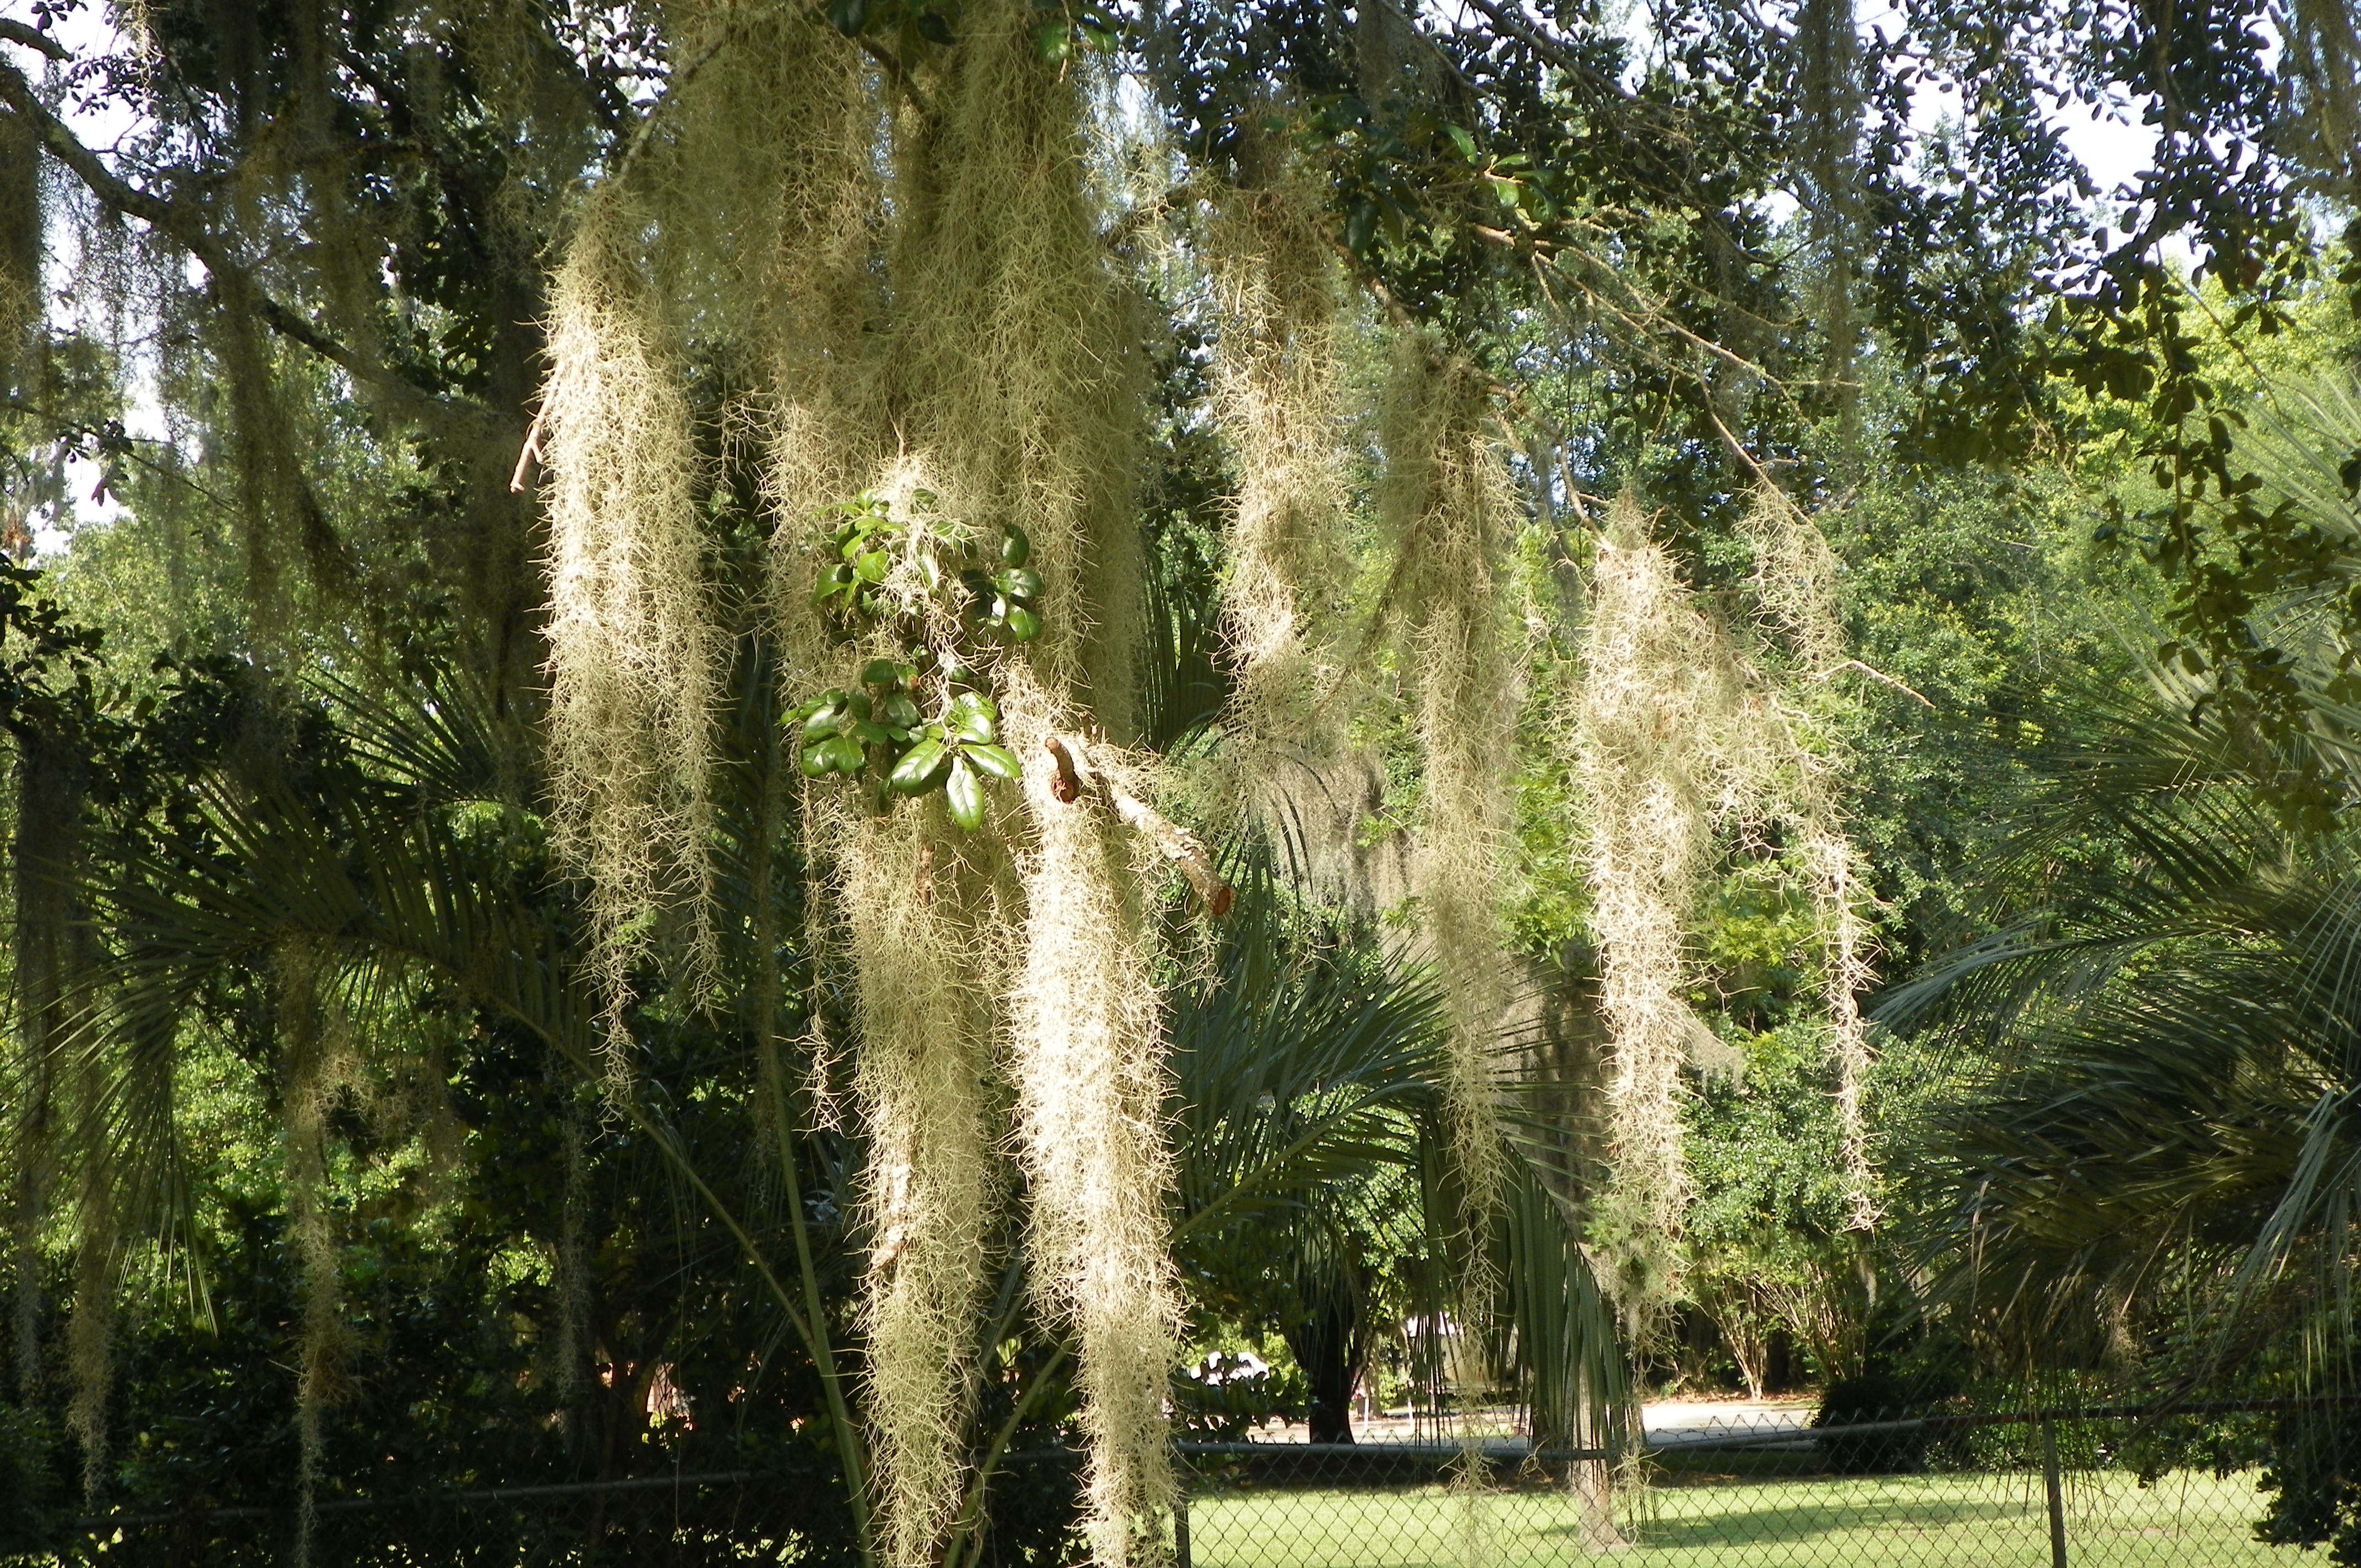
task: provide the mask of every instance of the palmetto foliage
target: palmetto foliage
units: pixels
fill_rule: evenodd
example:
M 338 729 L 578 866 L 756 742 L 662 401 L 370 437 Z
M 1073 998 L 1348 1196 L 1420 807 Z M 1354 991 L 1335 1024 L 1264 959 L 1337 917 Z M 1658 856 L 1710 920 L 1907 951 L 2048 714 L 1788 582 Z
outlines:
M 1370 1320 L 1386 1304 L 1433 1326 L 1454 1306 L 1471 1245 L 1489 1249 L 1505 1287 L 1498 1323 L 1466 1325 L 1469 1349 L 1487 1343 L 1491 1365 L 1471 1353 L 1448 1365 L 1440 1335 L 1423 1332 L 1409 1343 L 1411 1376 L 1434 1400 L 1453 1376 L 1513 1384 L 1544 1442 L 1606 1431 L 1628 1392 L 1614 1317 L 1579 1246 L 1580 1216 L 1554 1197 L 1523 1142 L 1504 1137 L 1505 1187 L 1488 1234 L 1465 1234 L 1443 1115 L 1449 1029 L 1432 977 L 1413 964 L 1361 967 L 1290 944 L 1277 931 L 1266 877 L 1251 874 L 1217 978 L 1175 1006 L 1176 1141 L 1182 1153 L 1177 1244 L 1202 1298 L 1250 1312 L 1257 1302 L 1277 1311 L 1321 1401 L 1340 1401 L 1350 1384 L 1323 1393 L 1316 1358 L 1357 1372 L 1373 1342 L 1401 1328 Z
M 2243 452 L 2266 483 L 2226 506 L 2269 510 L 2311 541 L 2308 570 L 2284 580 L 2249 624 L 2305 703 L 2306 726 L 2268 728 L 2174 668 L 2157 673 L 2147 689 L 2092 692 L 2027 757 L 2039 783 L 2011 857 L 1992 870 L 1998 930 L 1935 964 L 1884 1000 L 1891 1024 L 1933 1023 L 1950 1044 L 1960 1083 L 1920 1136 L 1952 1302 L 1983 1328 L 2009 1328 L 2020 1347 L 2069 1356 L 2163 1348 L 2177 1376 L 2201 1379 L 2268 1341 L 2341 1362 L 2351 1337 L 2352 1284 L 2361 1234 L 2361 839 L 2351 804 L 2361 792 L 2361 717 L 2348 650 L 2329 612 L 2361 563 L 2361 516 L 2345 456 L 2361 445 L 2361 404 L 2341 385 L 2270 387 Z
M 340 685 L 265 705 L 225 671 L 167 701 L 222 732 L 214 743 L 184 748 L 163 830 L 122 813 L 92 813 L 94 847 L 82 876 L 82 956 L 58 1027 L 31 1041 L 17 1071 L 53 1081 L 62 1113 L 37 1157 L 73 1210 L 84 1263 L 71 1319 L 104 1322 L 113 1274 L 149 1234 L 203 1286 L 208 1251 L 202 1176 L 212 1152 L 185 1147 L 188 1063 L 223 1042 L 251 1063 L 263 1103 L 281 1120 L 287 1224 L 304 1258 L 307 1327 L 302 1422 L 346 1377 L 334 1368 L 339 1266 L 359 1217 L 334 1218 L 321 1184 L 335 1152 L 420 1144 L 450 1175 L 428 1181 L 462 1223 L 552 1255 L 556 1278 L 526 1304 L 535 1371 L 515 1442 L 484 1431 L 479 1452 L 442 1455 L 454 1475 L 599 1472 L 633 1464 L 645 1384 L 662 1365 L 711 1410 L 752 1398 L 835 1430 L 825 1465 L 857 1482 L 860 1450 L 838 1343 L 851 1275 L 844 1232 L 846 1139 L 814 1128 L 783 1065 L 782 969 L 807 1004 L 820 999 L 796 946 L 797 883 L 775 787 L 767 707 L 742 713 L 716 804 L 717 861 L 731 893 L 717 983 L 699 993 L 650 970 L 628 1047 L 643 1069 L 638 1091 L 600 1115 L 589 1092 L 604 1027 L 582 968 L 578 897 L 554 868 L 482 705 L 459 684 L 378 696 Z M 592 1407 L 598 1434 L 621 1422 L 630 1449 L 582 1437 Z M 373 1334 L 411 1320 L 378 1302 Z M 809 1442 L 757 1431 L 752 1440 L 809 1449 Z M 346 1458 L 368 1467 L 395 1440 Z M 304 1438 L 306 1476 L 322 1442 Z M 342 1484 L 401 1485 L 349 1473 Z M 472 1105 L 457 1125 L 453 1094 Z
M 2361 1210 L 2361 865 L 2352 832 L 2294 829 L 2279 808 L 2285 784 L 2307 760 L 2349 778 L 2356 714 L 2323 708 L 2306 760 L 2215 721 L 2191 725 L 2180 692 L 2097 696 L 2076 731 L 2058 734 L 2034 758 L 2047 789 L 2003 874 L 2001 929 L 1936 965 L 1884 1001 L 1889 1022 L 1933 1022 L 1951 1043 L 1962 1085 L 1922 1131 L 1920 1154 L 1938 1196 L 1936 1244 L 1954 1305 L 2022 1345 L 2071 1357 L 2155 1344 L 2186 1352 L 2177 1370 L 2201 1376 L 2230 1347 L 2308 1331 L 2332 1350 L 2344 1341 Z
M 203 733 L 170 782 L 169 829 L 129 830 L 106 813 L 104 850 L 85 856 L 72 928 L 83 947 L 40 1069 L 74 1089 L 43 1157 L 66 1190 L 103 1190 L 106 1233 L 87 1237 L 118 1269 L 140 1235 L 159 1236 L 204 1289 L 203 1159 L 184 1145 L 187 1055 L 197 1032 L 247 1040 L 275 1100 L 296 1098 L 300 1055 L 341 1056 L 348 1079 L 432 1084 L 495 1036 L 510 1053 L 547 1059 L 576 1098 L 601 1077 L 603 1009 L 581 961 L 586 941 L 577 893 L 555 868 L 482 704 L 460 682 L 382 695 L 329 685 L 295 702 L 254 703 L 227 672 L 168 701 L 181 729 Z M 1180 1158 L 1174 1236 L 1190 1268 L 1229 1277 L 1214 1296 L 1341 1307 L 1362 1344 L 1399 1328 L 1358 1281 L 1368 1259 L 1410 1284 L 1385 1299 L 1440 1311 L 1466 1251 L 1439 1124 L 1444 1036 L 1433 984 L 1413 966 L 1295 958 L 1275 934 L 1289 896 L 1268 877 L 1249 877 L 1208 982 L 1179 987 L 1172 1008 L 1171 1135 Z M 844 1331 L 862 1245 L 842 1218 L 861 1131 L 816 1128 L 808 1025 L 815 1011 L 843 1030 L 829 972 L 805 951 L 805 866 L 761 650 L 750 650 L 719 751 L 714 837 L 721 963 L 701 989 L 648 968 L 631 1020 L 636 1090 L 610 1106 L 603 1148 L 631 1145 L 634 1181 L 668 1190 L 705 1240 L 667 1258 L 707 1302 L 728 1302 L 740 1365 L 786 1339 L 839 1434 L 831 1450 L 859 1465 L 858 1346 Z M 1595 1429 L 1624 1388 L 1612 1323 L 1576 1244 L 1575 1221 L 1513 1157 L 1508 1214 L 1483 1244 L 1505 1259 L 1507 1320 L 1487 1336 L 1554 1431 Z M 1066 1409 L 1070 1349 L 1033 1320 L 1022 1250 L 1005 1232 L 994 1264 L 1004 1271 L 978 1339 L 1009 1352 L 973 1434 L 981 1466 L 953 1554 L 986 1531 L 1011 1549 L 984 1499 L 999 1451 L 1049 1435 Z M 691 1036 L 713 1043 L 693 1074 L 672 1061 Z M 414 1099 L 420 1130 L 436 1113 L 428 1092 Z

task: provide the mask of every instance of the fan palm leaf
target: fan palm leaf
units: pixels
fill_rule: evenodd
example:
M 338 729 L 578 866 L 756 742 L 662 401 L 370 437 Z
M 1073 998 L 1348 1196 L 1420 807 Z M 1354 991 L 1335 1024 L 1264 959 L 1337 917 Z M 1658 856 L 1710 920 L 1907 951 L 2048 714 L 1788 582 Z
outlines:
M 2348 835 L 2297 828 L 2273 808 L 2290 758 L 2220 723 L 2194 725 L 2170 692 L 2104 694 L 2091 700 L 2088 732 L 2059 738 L 2034 759 L 2048 785 L 1998 878 L 2000 929 L 1929 967 L 1884 998 L 1879 1013 L 1892 1025 L 1929 1025 L 1950 1045 L 1960 1084 L 1918 1142 L 1922 1174 L 1939 1199 L 1927 1241 L 1949 1299 L 2026 1346 L 2090 1355 L 2131 1333 L 2183 1345 L 2178 1375 L 2200 1377 L 2273 1335 L 2343 1341 L 2361 1204 L 2361 883 Z M 2329 746 L 2344 718 L 2325 707 L 2317 734 L 2290 744 Z

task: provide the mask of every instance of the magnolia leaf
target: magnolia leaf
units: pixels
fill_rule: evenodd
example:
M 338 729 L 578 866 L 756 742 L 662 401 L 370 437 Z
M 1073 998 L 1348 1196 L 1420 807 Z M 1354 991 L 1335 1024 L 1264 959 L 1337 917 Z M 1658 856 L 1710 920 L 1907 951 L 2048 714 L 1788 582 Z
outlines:
M 1014 753 L 1002 746 L 987 743 L 969 743 L 961 746 L 959 756 L 984 773 L 1003 780 L 1015 781 L 1020 777 L 1021 766 Z
M 982 825 L 985 814 L 986 801 L 983 783 L 962 756 L 953 760 L 947 783 L 947 802 L 952 817 L 963 830 L 973 831 Z
M 930 739 L 919 742 L 904 754 L 892 770 L 889 782 L 895 790 L 906 795 L 922 795 L 941 784 L 950 768 L 950 752 L 941 740 Z
M 822 751 L 830 769 L 849 774 L 858 774 L 865 766 L 865 758 L 860 744 L 850 737 L 840 735 L 819 743 L 817 749 Z

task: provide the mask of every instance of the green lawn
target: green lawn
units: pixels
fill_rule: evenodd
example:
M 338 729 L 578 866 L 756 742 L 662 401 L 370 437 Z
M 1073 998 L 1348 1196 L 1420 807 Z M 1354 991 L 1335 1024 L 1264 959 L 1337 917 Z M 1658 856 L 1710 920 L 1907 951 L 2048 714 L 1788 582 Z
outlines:
M 1586 1550 L 1579 1502 L 1558 1491 L 1503 1491 L 1471 1499 L 1447 1495 L 1442 1487 L 1344 1491 L 1278 1488 L 1196 1497 L 1190 1504 L 1191 1568 L 1466 1568 L 1469 1541 L 1489 1543 L 1480 1556 L 1499 1568 L 1590 1561 L 1642 1562 L 1672 1565 L 1761 1564 L 1767 1568 L 1891 1564 L 1910 1568 L 1960 1568 L 1989 1563 L 2048 1568 L 2048 1527 L 2037 1475 L 1944 1475 L 1666 1486 L 1651 1488 L 1620 1523 L 1631 1544 L 1609 1554 Z M 2069 1561 L 2078 1568 L 2169 1568 L 2317 1562 L 2250 1539 L 2263 1508 L 2252 1476 L 2170 1475 L 2147 1490 L 2128 1475 L 2071 1476 L 2066 1492 Z

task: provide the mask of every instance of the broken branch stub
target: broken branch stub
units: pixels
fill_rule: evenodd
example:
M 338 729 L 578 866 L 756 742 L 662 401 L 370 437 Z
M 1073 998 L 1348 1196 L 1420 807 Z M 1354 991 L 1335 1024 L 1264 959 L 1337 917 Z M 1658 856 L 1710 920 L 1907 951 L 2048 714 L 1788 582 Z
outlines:
M 1084 742 L 1076 736 L 1052 735 L 1043 740 L 1056 769 L 1050 783 L 1052 795 L 1062 804 L 1077 804 L 1086 788 L 1102 784 L 1120 820 L 1147 838 L 1162 855 L 1177 866 L 1213 917 L 1224 917 L 1234 904 L 1235 891 L 1219 874 L 1208 851 L 1195 835 L 1159 813 L 1116 783 L 1111 774 L 1091 769 Z

